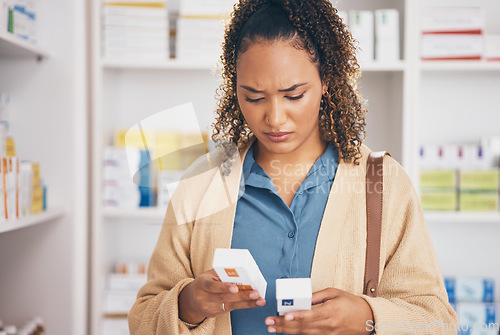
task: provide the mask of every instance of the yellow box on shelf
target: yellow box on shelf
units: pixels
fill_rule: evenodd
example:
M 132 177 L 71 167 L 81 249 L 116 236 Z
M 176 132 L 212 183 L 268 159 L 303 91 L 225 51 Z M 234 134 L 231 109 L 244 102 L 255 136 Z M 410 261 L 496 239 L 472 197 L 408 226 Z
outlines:
M 40 167 L 39 163 L 32 163 L 33 182 L 33 188 L 40 187 L 41 187 L 41 180 L 40 171 Z
M 133 130 L 118 130 L 115 135 L 115 145 L 119 147 L 127 147 L 125 146 L 136 147 L 142 150 L 154 150 L 154 135 L 151 131 Z
M 427 211 L 456 211 L 457 209 L 458 198 L 456 190 L 452 189 L 444 189 L 438 190 L 435 189 L 431 190 L 421 190 L 421 200 L 422 208 Z
M 156 171 L 163 170 L 182 170 L 181 152 L 180 151 L 181 147 L 181 143 L 180 134 L 176 132 L 160 132 L 155 135 L 155 151 L 154 155 L 155 159 L 154 163 L 154 167 Z
M 15 141 L 13 137 L 6 137 L 6 156 L 11 157 L 12 157 L 16 156 L 15 143 Z
M 460 192 L 459 199 L 459 211 L 469 211 L 486 212 L 497 211 L 499 202 L 499 194 L 496 192 Z
M 33 190 L 33 196 L 31 213 L 34 214 L 39 213 L 43 211 L 43 188 L 41 187 L 35 187 Z
M 138 2 L 123 0 L 117 0 L 115 1 L 111 0 L 107 0 L 105 1 L 104 2 L 104 6 L 120 6 L 141 7 L 163 8 L 167 7 L 165 1 L 156 1 L 152 0 L 152 1 L 143 2 L 137 1 Z
M 429 189 L 440 188 L 455 189 L 457 186 L 457 174 L 456 170 L 424 170 L 420 172 L 420 186 L 423 190 L 425 188 Z
M 459 171 L 459 183 L 461 191 L 467 190 L 468 191 L 491 191 L 498 192 L 499 188 L 499 169 L 492 169 L 481 171 L 480 170 L 474 171 Z

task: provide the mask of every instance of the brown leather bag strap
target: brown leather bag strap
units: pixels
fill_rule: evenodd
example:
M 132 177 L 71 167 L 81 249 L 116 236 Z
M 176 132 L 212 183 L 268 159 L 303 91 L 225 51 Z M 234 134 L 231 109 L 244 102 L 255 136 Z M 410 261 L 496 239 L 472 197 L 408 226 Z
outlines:
M 383 160 L 386 155 L 391 155 L 385 151 L 379 152 L 372 152 L 368 158 L 367 163 L 366 186 L 367 232 L 365 266 L 364 289 L 364 294 L 373 297 L 377 297 L 377 292 L 379 277 L 380 255 L 381 232 L 382 218 L 383 188 Z

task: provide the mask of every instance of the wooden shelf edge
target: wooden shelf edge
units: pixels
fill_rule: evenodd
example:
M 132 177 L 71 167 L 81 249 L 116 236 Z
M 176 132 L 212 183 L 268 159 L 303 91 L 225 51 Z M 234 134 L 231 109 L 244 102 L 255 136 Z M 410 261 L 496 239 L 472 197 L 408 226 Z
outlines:
M 51 54 L 39 46 L 30 43 L 10 33 L 6 32 L 0 32 L 0 41 L 1 49 L 0 54 L 10 56 L 28 56 L 45 57 L 49 57 Z
M 63 216 L 65 211 L 61 208 L 52 208 L 54 209 L 49 209 L 41 213 L 32 215 L 12 221 L 9 221 L 4 223 L 0 223 L 0 234 L 8 232 L 25 228 L 36 225 L 53 221 Z
M 491 223 L 500 224 L 500 212 L 439 212 L 438 211 L 434 212 L 427 211 L 425 214 L 426 221 L 432 224 L 433 223 L 469 223 L 473 224 L 478 223 Z
M 124 313 L 104 313 L 103 316 L 104 318 L 115 319 L 126 319 L 128 318 L 128 314 Z

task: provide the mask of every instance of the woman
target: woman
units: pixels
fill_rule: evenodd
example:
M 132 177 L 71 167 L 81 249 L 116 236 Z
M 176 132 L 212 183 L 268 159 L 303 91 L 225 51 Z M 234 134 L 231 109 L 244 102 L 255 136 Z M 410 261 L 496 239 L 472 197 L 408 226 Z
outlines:
M 226 32 L 222 58 L 224 78 L 213 140 L 227 143 L 192 166 L 177 188 L 168 208 L 162 232 L 150 263 L 148 283 L 142 288 L 129 316 L 131 334 L 263 334 L 268 333 L 307 334 L 369 334 L 375 330 L 380 334 L 448 334 L 457 317 L 448 302 L 440 270 L 425 224 L 417 195 L 402 168 L 390 157 L 384 161 L 384 192 L 380 280 L 377 299 L 363 295 L 366 232 L 365 183 L 367 148 L 363 146 L 365 120 L 356 86 L 359 69 L 355 57 L 354 41 L 328 0 L 242 0 L 236 6 Z M 267 297 L 260 297 L 257 291 L 239 291 L 235 285 L 220 282 L 211 265 L 215 248 L 248 248 L 268 281 Z M 311 277 L 313 289 L 312 310 L 289 313 L 281 317 L 276 316 L 275 279 Z

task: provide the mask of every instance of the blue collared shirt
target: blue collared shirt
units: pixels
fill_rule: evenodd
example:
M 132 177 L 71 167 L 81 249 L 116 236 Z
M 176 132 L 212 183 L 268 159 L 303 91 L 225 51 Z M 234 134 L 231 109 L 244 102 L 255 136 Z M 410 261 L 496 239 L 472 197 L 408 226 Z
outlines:
M 249 249 L 267 282 L 266 306 L 231 311 L 232 330 L 234 335 L 259 334 L 268 334 L 265 317 L 277 315 L 275 280 L 279 278 L 310 278 L 313 258 L 318 234 L 324 211 L 338 164 L 338 150 L 333 144 L 329 144 L 323 155 L 319 157 L 296 192 L 290 207 L 283 201 L 271 179 L 255 161 L 253 155 L 253 148 L 256 142 L 249 150 L 244 160 L 240 188 L 240 197 L 237 204 L 231 247 L 237 249 Z M 293 168 L 283 169 L 283 173 L 293 173 Z

